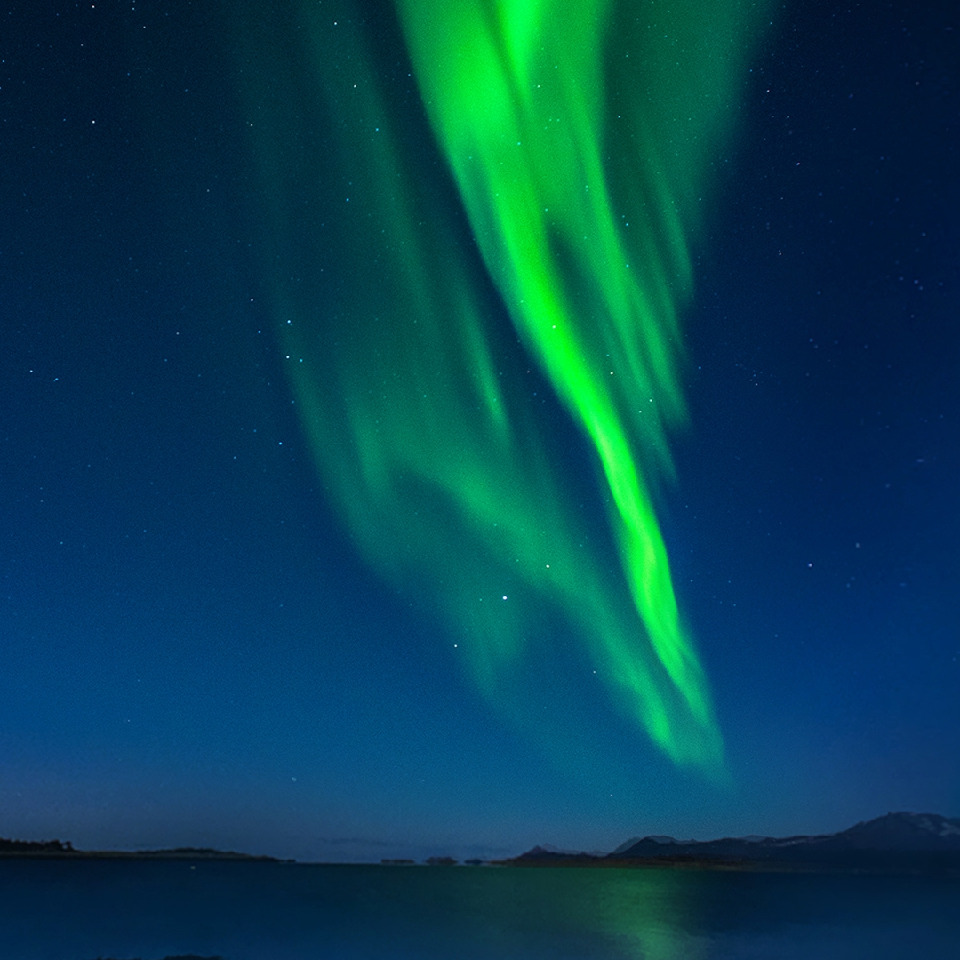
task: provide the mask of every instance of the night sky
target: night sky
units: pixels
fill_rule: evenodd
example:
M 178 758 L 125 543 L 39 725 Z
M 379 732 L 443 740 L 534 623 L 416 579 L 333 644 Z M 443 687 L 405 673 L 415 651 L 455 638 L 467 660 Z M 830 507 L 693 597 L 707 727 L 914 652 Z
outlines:
M 956 499 L 960 472 L 960 26 L 955 3 L 789 3 L 754 16 L 740 34 L 703 27 L 704 0 L 684 0 L 690 35 L 659 41 L 652 4 L 621 2 L 614 14 L 644 28 L 614 30 L 592 66 L 607 78 L 600 151 L 620 232 L 640 221 L 633 272 L 611 275 L 605 248 L 551 221 L 551 276 L 592 351 L 614 290 L 648 290 L 663 263 L 680 330 L 666 339 L 673 363 L 655 398 L 679 412 L 624 426 L 665 547 L 689 657 L 677 683 L 660 661 L 625 584 L 630 539 L 583 413 L 524 324 L 538 322 L 535 252 L 511 266 L 480 174 L 464 173 L 450 144 L 474 116 L 496 116 L 494 95 L 448 79 L 405 2 L 238 3 L 13 3 L 0 16 L 0 837 L 68 839 L 84 849 L 206 845 L 308 859 L 512 855 L 538 843 L 608 851 L 630 836 L 827 833 L 894 809 L 960 815 L 960 515 Z M 664 155 L 668 189 L 690 161 L 692 190 L 678 206 L 690 260 L 689 284 L 642 197 L 656 177 L 632 158 Z M 666 146 L 670 95 L 706 62 L 695 46 L 714 36 L 726 85 L 688 91 L 698 137 L 680 123 Z M 592 198 L 566 209 L 559 139 L 523 153 L 571 224 L 600 229 Z M 591 409 L 621 409 L 634 386 L 618 366 Z M 577 77 L 550 107 L 558 123 L 574 128 Z M 634 324 L 622 350 L 664 332 L 661 320 Z M 553 50 L 583 50 L 574 19 Z M 669 729 L 657 743 L 651 703 L 660 697 Z M 642 35 L 639 68 L 614 63 Z M 495 154 L 508 192 L 521 175 Z M 630 667 L 637 684 L 608 680 Z M 624 92 L 647 75 L 644 97 Z

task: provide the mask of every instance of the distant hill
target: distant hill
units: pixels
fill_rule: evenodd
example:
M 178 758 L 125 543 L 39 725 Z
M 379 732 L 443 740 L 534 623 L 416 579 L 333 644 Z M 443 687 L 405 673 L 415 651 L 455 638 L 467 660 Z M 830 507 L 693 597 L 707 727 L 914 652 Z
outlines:
M 877 871 L 960 871 L 960 819 L 951 819 L 935 814 L 919 814 L 900 812 L 861 822 L 839 833 L 822 835 L 802 835 L 780 838 L 756 836 L 731 837 L 707 841 L 680 841 L 664 836 L 633 838 L 606 855 L 562 853 L 536 847 L 510 862 L 520 866 L 539 864 L 610 866 L 641 864 L 741 868 L 825 869 Z
M 28 841 L 0 838 L 0 855 L 5 854 L 21 855 L 40 854 L 48 855 L 69 854 L 74 852 L 72 845 L 68 842 L 64 843 L 58 840 L 42 841 Z
M 75 859 L 92 858 L 117 859 L 191 859 L 272 861 L 276 858 L 228 851 L 222 851 L 210 848 L 197 848 L 189 847 L 140 851 L 87 851 L 75 849 L 70 842 L 63 842 L 59 840 L 41 841 L 28 841 L 0 838 L 0 857 L 58 857 Z

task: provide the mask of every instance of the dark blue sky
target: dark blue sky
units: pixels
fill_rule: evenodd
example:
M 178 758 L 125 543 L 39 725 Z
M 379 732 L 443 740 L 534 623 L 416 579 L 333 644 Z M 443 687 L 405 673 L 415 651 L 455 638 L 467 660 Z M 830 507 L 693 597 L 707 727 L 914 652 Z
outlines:
M 786 4 L 756 56 L 741 109 L 738 141 L 717 155 L 712 218 L 696 249 L 696 300 L 684 317 L 691 427 L 674 440 L 678 482 L 664 493 L 661 517 L 679 596 L 713 689 L 732 782 L 721 788 L 674 766 L 598 701 L 581 743 L 549 749 L 491 713 L 459 666 L 443 627 L 369 572 L 327 504 L 302 431 L 263 287 L 258 202 L 236 46 L 245 21 L 220 3 L 13 5 L 0 19 L 0 657 L 0 836 L 67 838 L 82 847 L 206 844 L 308 858 L 511 854 L 538 842 L 608 850 L 632 834 L 817 833 L 900 808 L 960 815 L 960 630 L 958 626 L 960 409 L 955 377 L 960 357 L 960 41 L 955 4 Z M 425 129 L 399 47 L 384 61 L 417 136 Z M 322 148 L 330 116 L 319 110 L 311 137 Z M 321 149 L 320 168 L 330 178 L 348 175 Z M 593 474 L 572 467 L 570 481 L 589 492 Z

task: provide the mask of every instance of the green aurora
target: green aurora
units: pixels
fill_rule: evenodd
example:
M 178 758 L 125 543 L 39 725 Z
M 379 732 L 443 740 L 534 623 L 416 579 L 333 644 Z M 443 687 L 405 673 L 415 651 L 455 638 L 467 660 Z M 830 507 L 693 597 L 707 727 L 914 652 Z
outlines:
M 549 660 L 555 636 L 582 638 L 582 667 L 605 683 L 614 703 L 674 761 L 721 773 L 723 748 L 704 672 L 680 615 L 654 502 L 661 481 L 674 476 L 667 435 L 686 422 L 678 316 L 692 295 L 691 243 L 696 239 L 712 162 L 729 137 L 761 8 L 732 0 L 643 3 L 602 0 L 397 0 L 396 7 L 423 107 L 400 103 L 402 68 L 388 69 L 383 38 L 366 34 L 359 11 L 303 3 L 282 38 L 275 22 L 247 31 L 248 90 L 273 247 L 266 252 L 268 297 L 281 331 L 296 398 L 326 496 L 344 521 L 361 555 L 400 592 L 444 619 L 452 645 L 490 704 L 548 742 L 552 735 L 530 695 L 530 650 Z M 594 530 L 568 477 L 569 452 L 545 403 L 530 395 L 545 379 L 588 445 L 598 469 L 593 493 L 607 504 L 609 531 Z

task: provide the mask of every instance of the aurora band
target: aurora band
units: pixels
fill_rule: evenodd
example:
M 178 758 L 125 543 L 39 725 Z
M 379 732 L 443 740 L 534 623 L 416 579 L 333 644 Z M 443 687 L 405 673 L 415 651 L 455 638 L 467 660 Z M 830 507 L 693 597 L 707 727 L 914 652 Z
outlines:
M 315 100 L 295 105 L 263 89 L 251 91 L 260 111 L 259 160 L 271 187 L 264 196 L 274 230 L 270 299 L 282 334 L 295 393 L 327 497 L 339 512 L 360 552 L 386 580 L 438 613 L 479 688 L 493 706 L 549 739 L 539 714 L 524 707 L 530 655 L 550 658 L 549 644 L 580 638 L 584 658 L 624 713 L 673 761 L 721 771 L 723 748 L 703 670 L 678 608 L 654 500 L 673 470 L 667 435 L 685 422 L 679 316 L 692 294 L 691 245 L 696 239 L 712 164 L 728 142 L 761 7 L 736 0 L 673 0 L 659 4 L 597 0 L 396 0 L 396 13 L 428 124 L 401 99 L 402 80 L 387 75 L 380 38 L 365 33 L 358 11 L 337 20 L 315 3 L 297 8 L 297 52 L 250 52 Z M 608 533 L 595 531 L 566 474 L 570 431 L 557 430 L 556 410 L 564 410 L 598 466 L 594 493 L 607 503 Z M 320 185 L 313 151 L 339 160 L 338 179 Z M 297 150 L 285 145 L 284 129 L 304 128 L 305 116 L 321 133 L 302 133 Z M 290 182 L 305 194 L 300 219 L 289 196 Z M 531 395 L 544 380 L 555 396 L 549 405 Z M 316 224 L 301 219 L 312 195 Z M 611 571 L 609 550 L 615 550 L 620 574 Z

